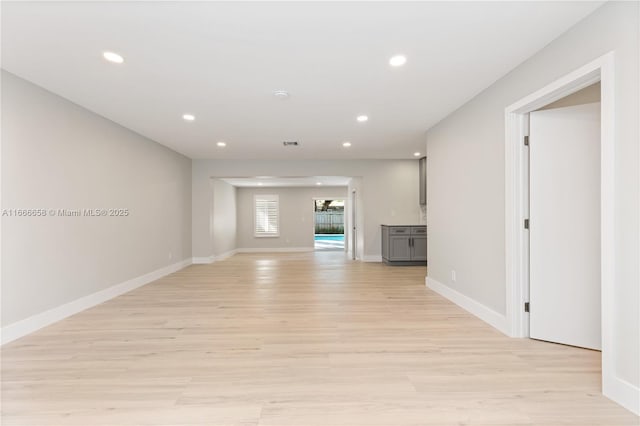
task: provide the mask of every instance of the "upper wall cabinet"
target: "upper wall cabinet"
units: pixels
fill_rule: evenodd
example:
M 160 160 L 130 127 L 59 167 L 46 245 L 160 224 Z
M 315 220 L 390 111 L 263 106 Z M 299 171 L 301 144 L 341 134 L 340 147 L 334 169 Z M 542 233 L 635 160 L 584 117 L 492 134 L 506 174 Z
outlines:
M 426 157 L 422 157 L 419 161 L 419 199 L 420 205 L 426 205 L 427 201 L 426 192 Z

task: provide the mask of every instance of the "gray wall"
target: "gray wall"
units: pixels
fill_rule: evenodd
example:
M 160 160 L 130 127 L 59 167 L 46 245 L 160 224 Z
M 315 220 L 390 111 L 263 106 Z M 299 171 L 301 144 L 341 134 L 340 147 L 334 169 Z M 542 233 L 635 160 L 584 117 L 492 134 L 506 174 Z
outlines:
M 332 199 L 347 199 L 347 187 L 277 187 L 275 188 L 238 188 L 238 207 L 237 212 L 238 234 L 238 248 L 314 248 L 314 210 L 313 197 L 328 197 Z M 280 237 L 254 237 L 254 214 L 253 207 L 255 194 L 274 194 L 279 196 L 280 228 Z
M 127 208 L 130 212 L 129 217 L 2 217 L 2 326 L 7 325 L 158 269 L 191 257 L 191 160 L 22 79 L 2 71 L 2 209 L 40 209 Z
M 192 214 L 193 232 L 193 256 L 205 258 L 212 255 L 212 247 L 209 239 L 210 217 L 212 202 L 211 179 L 218 177 L 240 177 L 263 176 L 291 177 L 310 176 L 351 176 L 361 178 L 358 182 L 360 190 L 358 194 L 359 201 L 358 212 L 362 213 L 359 237 L 363 238 L 361 247 L 364 260 L 379 259 L 381 242 L 380 225 L 384 223 L 393 224 L 420 223 L 420 212 L 418 188 L 419 177 L 418 160 L 303 160 L 299 161 L 259 160 L 239 160 L 235 161 L 215 160 L 193 160 Z
M 211 236 L 213 247 L 213 254 L 216 256 L 226 255 L 237 248 L 237 191 L 235 187 L 225 182 L 218 179 L 212 179 L 213 199 L 213 205 L 210 229 L 212 230 Z
M 427 132 L 428 184 L 429 276 L 498 312 L 505 314 L 505 132 L 504 111 L 507 106 L 610 51 L 615 51 L 616 171 L 615 203 L 616 239 L 615 324 L 616 334 L 614 338 L 616 375 L 637 387 L 640 383 L 639 360 L 640 356 L 639 257 L 639 134 L 638 130 L 639 56 L 639 3 L 612 2 L 606 4 Z M 450 269 L 457 269 L 457 283 L 450 283 Z

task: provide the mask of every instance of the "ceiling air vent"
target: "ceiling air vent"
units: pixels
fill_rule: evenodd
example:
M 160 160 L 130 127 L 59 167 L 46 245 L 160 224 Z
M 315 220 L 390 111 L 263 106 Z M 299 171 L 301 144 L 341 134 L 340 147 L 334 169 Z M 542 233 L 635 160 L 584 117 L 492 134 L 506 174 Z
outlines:
M 290 146 L 297 146 L 299 145 L 297 141 L 284 141 L 283 144 L 285 147 Z

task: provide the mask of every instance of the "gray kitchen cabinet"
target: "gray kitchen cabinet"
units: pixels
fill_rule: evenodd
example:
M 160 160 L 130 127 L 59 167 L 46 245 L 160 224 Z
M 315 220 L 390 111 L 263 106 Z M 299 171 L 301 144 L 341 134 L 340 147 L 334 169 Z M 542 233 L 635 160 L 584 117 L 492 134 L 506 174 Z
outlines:
M 384 262 L 390 265 L 426 265 L 427 255 L 427 245 L 426 226 L 420 225 L 409 225 L 405 226 L 393 225 L 382 225 L 382 257 Z

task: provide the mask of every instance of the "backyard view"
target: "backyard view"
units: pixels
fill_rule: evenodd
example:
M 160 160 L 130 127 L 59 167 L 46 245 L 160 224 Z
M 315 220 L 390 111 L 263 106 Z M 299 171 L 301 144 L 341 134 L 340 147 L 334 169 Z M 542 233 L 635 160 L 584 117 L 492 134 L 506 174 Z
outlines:
M 314 200 L 315 206 L 315 250 L 344 250 L 344 200 Z

